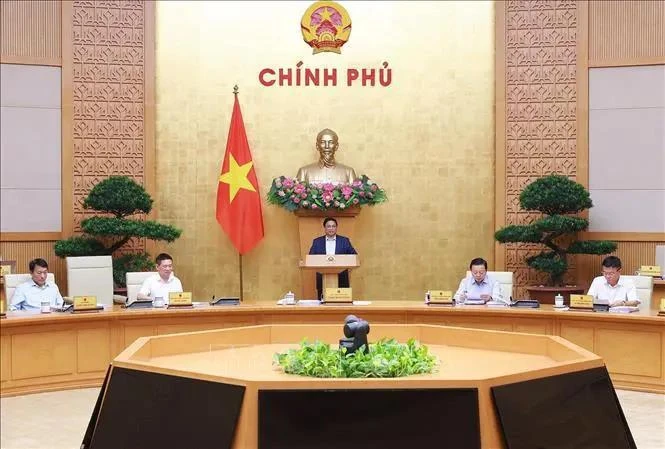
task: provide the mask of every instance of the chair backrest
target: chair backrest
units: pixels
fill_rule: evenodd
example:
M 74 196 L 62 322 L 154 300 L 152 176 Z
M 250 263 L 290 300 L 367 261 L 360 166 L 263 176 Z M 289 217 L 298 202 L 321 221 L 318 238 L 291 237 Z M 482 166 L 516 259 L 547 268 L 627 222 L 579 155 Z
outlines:
M 21 274 L 8 274 L 3 276 L 4 280 L 4 284 L 5 296 L 7 302 L 6 305 L 10 304 L 11 299 L 17 286 L 31 279 L 31 273 L 23 273 Z M 51 283 L 55 283 L 54 274 L 49 272 L 47 276 L 47 282 Z
M 158 274 L 157 272 L 127 272 L 126 275 L 127 299 L 127 302 L 131 302 L 135 301 L 141 286 L 145 279 L 151 276 Z
M 640 308 L 647 311 L 650 307 L 653 290 L 653 277 L 649 276 L 641 276 L 625 275 L 621 275 L 619 279 L 628 279 L 632 280 L 636 287 L 637 295 L 641 302 Z
M 486 274 L 500 283 L 504 297 L 508 300 L 513 297 L 513 280 L 514 272 L 506 272 L 488 271 Z M 467 270 L 466 275 L 467 277 L 471 276 L 471 272 Z
M 665 274 L 665 245 L 656 245 L 656 249 L 655 264 L 661 267 L 661 275 Z
M 113 305 L 113 273 L 112 260 L 111 256 L 87 256 L 85 257 L 67 257 L 66 259 L 68 282 L 68 296 L 72 297 L 77 296 L 96 296 L 98 305 Z

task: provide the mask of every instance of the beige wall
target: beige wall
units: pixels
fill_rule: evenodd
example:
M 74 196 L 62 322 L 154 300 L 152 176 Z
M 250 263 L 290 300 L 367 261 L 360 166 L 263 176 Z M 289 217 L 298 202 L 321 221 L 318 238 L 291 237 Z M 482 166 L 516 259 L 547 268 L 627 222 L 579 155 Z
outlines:
M 162 2 L 157 5 L 156 61 L 157 65 L 156 203 L 158 219 L 184 228 L 183 236 L 174 244 L 161 247 L 175 255 L 178 275 L 195 296 L 238 294 L 238 256 L 214 219 L 217 179 L 225 146 L 233 98 L 232 85 L 240 85 L 240 101 L 263 197 L 273 177 L 284 174 L 294 175 L 298 167 L 315 160 L 314 141 L 317 131 L 328 126 L 340 135 L 339 160 L 370 176 L 388 191 L 389 203 L 363 210 L 357 222 L 354 244 L 362 255 L 362 267 L 351 275 L 355 297 L 367 299 L 418 299 L 427 288 L 453 289 L 471 257 L 486 256 L 493 265 L 494 163 L 494 14 L 491 2 L 400 2 L 386 3 L 344 2 L 353 23 L 351 38 L 340 54 L 313 55 L 300 36 L 299 21 L 308 3 L 296 2 L 264 3 L 196 2 Z M 264 203 L 265 240 L 244 258 L 245 294 L 250 299 L 274 300 L 288 289 L 299 289 L 297 222 L 294 215 Z M 373 87 L 261 87 L 256 76 L 262 68 L 294 68 L 298 60 L 311 68 L 378 68 L 386 60 L 393 72 L 391 87 Z
M 0 64 L 0 232 L 61 232 L 61 103 L 60 99 L 61 69 L 57 67 L 30 65 Z M 34 211 L 24 209 L 24 205 L 33 205 Z
M 637 66 L 593 68 L 589 72 L 589 188 L 594 205 L 590 212 L 590 231 L 609 232 L 665 232 L 665 125 L 665 65 Z

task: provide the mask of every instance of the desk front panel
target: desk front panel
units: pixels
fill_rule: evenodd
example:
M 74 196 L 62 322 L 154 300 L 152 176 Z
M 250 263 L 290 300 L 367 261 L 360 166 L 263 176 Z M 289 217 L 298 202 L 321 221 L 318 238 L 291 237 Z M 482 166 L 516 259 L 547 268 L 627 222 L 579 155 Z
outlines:
M 412 324 L 429 324 L 554 335 L 558 335 L 603 357 L 615 386 L 628 389 L 665 393 L 665 318 L 657 316 L 655 310 L 626 315 L 604 313 L 558 312 L 547 306 L 537 309 L 522 310 L 475 307 L 456 308 L 442 307 L 429 307 L 413 302 L 375 302 L 368 306 L 283 307 L 262 303 L 229 307 L 220 307 L 183 310 L 150 310 L 128 311 L 117 307 L 100 313 L 24 315 L 12 313 L 0 323 L 0 391 L 3 396 L 60 389 L 99 386 L 111 361 L 138 337 L 266 324 L 340 323 L 340 338 L 344 316 L 355 314 L 373 323 Z

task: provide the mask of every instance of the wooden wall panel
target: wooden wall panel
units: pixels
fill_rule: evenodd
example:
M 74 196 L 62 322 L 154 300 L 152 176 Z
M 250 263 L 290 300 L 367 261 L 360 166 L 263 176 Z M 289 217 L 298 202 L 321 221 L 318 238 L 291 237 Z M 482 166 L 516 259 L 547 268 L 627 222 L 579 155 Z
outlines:
M 593 1 L 589 2 L 589 67 L 659 64 L 665 63 L 665 1 L 660 0 L 652 1 Z
M 629 275 L 633 275 L 636 270 L 642 265 L 651 265 L 655 264 L 655 251 L 656 245 L 663 245 L 665 242 L 661 241 L 641 242 L 623 242 L 619 241 L 617 250 L 612 254 L 618 256 L 622 262 L 622 273 Z M 594 277 L 600 275 L 601 269 L 601 262 L 605 256 L 581 255 L 575 256 L 577 260 L 577 282 L 587 287 L 589 286 Z
M 23 242 L 13 241 L 2 241 L 0 244 L 0 258 L 7 260 L 15 260 L 17 273 L 25 273 L 29 272 L 28 265 L 31 260 L 38 257 L 45 259 L 49 265 L 49 271 L 53 273 L 57 284 L 62 294 L 65 295 L 67 290 L 66 271 L 66 261 L 56 256 L 53 249 L 54 241 L 27 241 Z
M 155 2 L 131 1 L 110 2 L 100 1 L 75 1 L 63 7 L 63 38 L 65 42 L 63 56 L 63 154 L 70 159 L 62 164 L 71 174 L 63 177 L 63 206 L 72 210 L 71 218 L 63 219 L 63 234 L 68 235 L 79 232 L 82 219 L 93 214 L 83 209 L 83 201 L 93 185 L 111 175 L 127 175 L 149 188 L 151 195 L 154 184 L 154 123 L 146 124 L 146 120 L 154 121 L 154 80 Z M 143 239 L 129 242 L 123 250 L 141 250 L 146 248 Z
M 2 63 L 30 64 L 60 66 L 61 62 L 61 1 L 7 0 L 1 0 L 0 5 L 0 56 Z
M 578 47 L 578 6 L 576 1 L 515 1 L 497 3 L 497 87 L 496 92 L 497 116 L 497 163 L 496 228 L 511 224 L 523 224 L 533 221 L 538 215 L 525 212 L 519 208 L 519 194 L 527 184 L 539 177 L 552 173 L 559 173 L 575 179 L 577 175 L 577 112 L 578 92 L 577 79 Z M 526 296 L 525 286 L 544 282 L 543 276 L 525 266 L 524 258 L 540 251 L 540 246 L 511 244 L 497 247 L 496 268 L 515 272 L 515 294 L 519 297 Z

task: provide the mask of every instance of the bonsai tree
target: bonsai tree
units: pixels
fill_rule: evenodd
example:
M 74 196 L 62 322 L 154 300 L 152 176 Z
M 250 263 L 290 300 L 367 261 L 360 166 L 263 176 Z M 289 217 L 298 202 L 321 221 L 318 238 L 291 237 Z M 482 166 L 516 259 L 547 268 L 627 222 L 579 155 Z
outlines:
M 85 234 L 56 242 L 54 248 L 56 255 L 60 257 L 79 256 L 111 255 L 134 237 L 141 237 L 153 240 L 172 242 L 180 236 L 181 230 L 169 225 L 160 224 L 154 221 L 146 221 L 128 217 L 141 213 L 148 214 L 152 208 L 153 200 L 143 187 L 127 176 L 111 176 L 93 187 L 83 203 L 85 209 L 90 209 L 107 214 L 103 216 L 95 216 L 82 220 L 81 227 Z M 148 271 L 154 269 L 154 263 L 147 252 L 126 254 L 113 260 L 113 276 L 116 285 L 125 286 L 125 272 L 130 271 Z
M 527 225 L 509 225 L 495 232 L 495 239 L 501 243 L 537 243 L 548 247 L 539 253 L 526 259 L 528 266 L 549 275 L 549 286 L 561 286 L 568 267 L 567 254 L 593 254 L 600 255 L 613 252 L 617 246 L 615 242 L 607 241 L 579 241 L 574 238 L 576 233 L 587 229 L 589 224 L 587 219 L 572 215 L 580 212 L 593 206 L 589 193 L 582 185 L 563 176 L 553 174 L 533 181 L 521 192 L 519 200 L 522 209 L 541 212 L 544 216 Z

